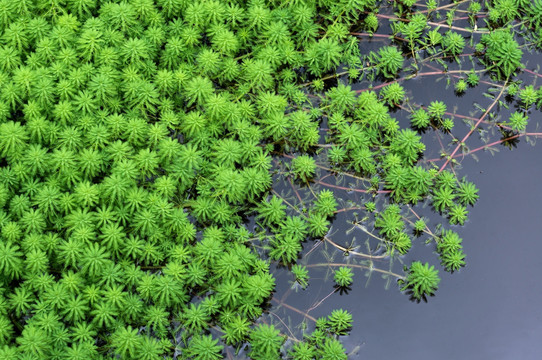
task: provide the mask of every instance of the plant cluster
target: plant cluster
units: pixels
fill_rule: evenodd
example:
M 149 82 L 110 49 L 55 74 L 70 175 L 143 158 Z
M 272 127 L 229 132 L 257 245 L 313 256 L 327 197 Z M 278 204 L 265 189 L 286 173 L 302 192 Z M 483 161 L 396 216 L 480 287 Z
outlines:
M 405 280 L 401 281 L 403 284 L 402 290 L 410 293 L 418 301 L 425 299 L 429 296 L 434 295 L 434 293 L 437 289 L 440 282 L 440 279 L 438 275 L 438 270 L 431 266 L 427 263 L 423 264 L 418 261 L 414 261 L 407 270 L 407 276 Z
M 339 63 L 351 61 L 355 38 L 348 35 L 348 28 L 364 10 L 374 7 L 374 1 L 337 2 L 333 1 L 292 2 L 286 6 L 262 1 L 64 1 L 0 2 L 0 154 L 3 158 L 0 175 L 0 249 L 2 356 L 14 353 L 40 359 L 109 357 L 156 359 L 178 352 L 185 358 L 220 359 L 224 345 L 250 344 L 252 358 L 277 357 L 283 342 L 272 327 L 250 328 L 274 290 L 275 281 L 269 270 L 269 261 L 260 258 L 249 241 L 250 234 L 243 224 L 243 217 L 256 211 L 264 227 L 273 233 L 269 258 L 293 263 L 306 236 L 323 237 L 337 205 L 333 197 L 323 192 L 309 217 L 285 216 L 284 207 L 276 198 L 266 199 L 271 183 L 271 156 L 264 142 L 277 141 L 303 150 L 319 142 L 319 120 L 304 111 L 286 111 L 291 105 L 306 102 L 306 96 L 296 85 L 300 80 L 334 70 Z M 314 159 L 303 154 L 292 162 L 295 175 L 305 183 L 315 174 Z M 335 100 L 348 107 L 349 101 L 338 88 Z M 297 280 L 306 287 L 308 275 L 297 268 Z M 219 327 L 222 333 L 210 335 L 210 327 Z
M 448 31 L 432 25 L 436 2 L 427 1 L 428 12 L 417 12 L 415 0 L 393 2 L 398 18 L 391 20 L 394 40 L 360 56 L 358 29 L 374 33 L 379 27 L 381 3 L 374 0 L 298 0 L 285 2 L 270 0 L 103 0 L 0 0 L 0 343 L 0 358 L 78 359 L 85 358 L 158 359 L 176 357 L 184 359 L 220 359 L 229 345 L 255 359 L 347 359 L 338 337 L 349 333 L 353 317 L 345 310 L 334 310 L 328 318 L 318 319 L 316 330 L 294 345 L 274 325 L 258 322 L 276 287 L 270 263 L 290 266 L 298 286 L 308 287 L 308 269 L 296 263 L 307 239 L 325 239 L 341 203 L 332 189 L 313 189 L 326 172 L 369 181 L 368 194 L 388 193 L 384 202 L 366 201 L 363 211 L 374 214 L 374 225 L 389 256 L 406 254 L 412 246 L 402 206 L 428 201 L 454 225 L 463 225 L 478 196 L 475 185 L 444 169 L 424 165 L 423 131 L 433 126 L 448 134 L 455 126 L 443 102 L 433 99 L 427 107 L 411 103 L 401 82 L 432 58 L 441 65 L 460 57 L 468 43 L 460 32 L 453 30 L 454 10 L 447 12 Z M 483 6 L 468 6 L 469 20 L 474 23 L 479 12 L 488 10 L 488 31 L 473 48 L 482 65 L 499 80 L 509 80 L 521 67 L 522 49 L 510 24 L 516 19 L 528 14 L 525 24 L 534 44 L 542 45 L 542 2 L 491 0 Z M 415 261 L 409 268 L 402 288 L 419 300 L 433 294 L 439 285 L 438 270 Z M 509 87 L 509 96 L 518 96 L 522 107 L 503 125 L 524 134 L 529 106 L 542 107 L 542 91 L 532 85 Z M 435 239 L 442 264 L 450 272 L 465 265 L 460 239 L 455 232 L 444 230 Z M 305 187 L 310 194 L 294 204 L 271 190 L 274 180 L 287 180 L 295 191 Z M 458 94 L 479 83 L 479 74 L 473 69 L 454 85 Z M 342 266 L 333 274 L 337 287 L 346 288 L 352 283 L 353 271 Z M 357 91 L 346 80 L 380 83 L 382 90 Z M 411 128 L 402 126 L 394 114 L 410 110 Z M 423 219 L 413 225 L 418 236 L 428 229 Z M 286 171 L 275 171 L 287 156 L 292 158 Z

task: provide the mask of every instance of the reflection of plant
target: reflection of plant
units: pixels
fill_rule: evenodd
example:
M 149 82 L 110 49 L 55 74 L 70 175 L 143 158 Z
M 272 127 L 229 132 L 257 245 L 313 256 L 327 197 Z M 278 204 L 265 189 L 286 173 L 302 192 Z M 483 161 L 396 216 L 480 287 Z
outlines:
M 407 290 L 412 292 L 413 297 L 418 300 L 419 300 L 433 294 L 437 290 L 440 279 L 438 275 L 438 270 L 435 270 L 433 265 L 429 267 L 428 263 L 423 264 L 419 261 L 415 261 L 410 266 L 407 277 L 404 281 L 403 291 Z

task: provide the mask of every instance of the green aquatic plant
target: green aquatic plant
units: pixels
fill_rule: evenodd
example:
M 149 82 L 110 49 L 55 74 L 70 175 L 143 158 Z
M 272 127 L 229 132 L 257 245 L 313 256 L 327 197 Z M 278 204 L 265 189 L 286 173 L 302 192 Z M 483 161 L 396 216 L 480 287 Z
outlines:
M 295 280 L 302 288 L 306 288 L 308 285 L 309 276 L 308 271 L 305 266 L 297 264 L 293 265 L 291 271 L 295 278 Z
M 534 85 L 528 85 L 519 91 L 519 96 L 521 100 L 521 101 L 526 109 L 536 102 L 537 98 L 537 94 L 533 86 Z
M 402 67 L 404 59 L 400 51 L 396 47 L 390 46 L 380 48 L 378 54 L 372 53 L 373 60 L 378 70 L 384 77 L 389 78 L 394 78 Z
M 469 86 L 473 87 L 477 86 L 480 80 L 480 79 L 477 73 L 473 69 L 468 75 L 466 80 L 469 85 Z
M 428 296 L 433 295 L 437 289 L 440 282 L 440 279 L 438 275 L 438 270 L 434 269 L 434 265 L 430 267 L 428 263 L 423 264 L 419 261 L 415 261 L 410 266 L 408 270 L 406 279 L 403 282 L 402 291 L 407 291 L 411 292 L 413 297 L 418 300 L 424 299 Z
M 457 204 L 453 204 L 455 205 L 452 205 L 449 211 L 450 223 L 453 224 L 458 224 L 463 225 L 464 223 L 467 219 L 468 211 L 467 211 L 465 206 Z
M 334 278 L 335 283 L 340 287 L 344 288 L 348 287 L 352 284 L 353 280 L 353 274 L 354 276 L 352 269 L 347 267 L 341 267 L 335 271 Z
M 490 63 L 487 64 L 488 69 L 495 69 L 501 78 L 508 78 L 520 65 L 523 53 L 518 44 L 513 38 L 513 36 L 510 32 L 503 30 L 500 30 L 484 35 L 480 43 L 486 45 L 485 58 Z
M 454 193 L 452 188 L 446 186 L 442 186 L 441 188 L 434 190 L 432 198 L 433 204 L 436 210 L 442 212 L 447 209 L 452 207 L 454 204 L 454 200 L 456 196 Z
M 465 80 L 464 79 L 460 79 L 455 85 L 455 91 L 459 94 L 464 93 L 466 90 L 468 86 Z
M 251 358 L 264 360 L 265 359 L 278 358 L 281 345 L 286 340 L 281 336 L 279 331 L 275 329 L 273 325 L 260 324 L 250 332 L 250 342 L 252 346 L 250 352 Z
M 402 86 L 398 83 L 391 83 L 382 89 L 380 93 L 382 97 L 390 106 L 394 106 L 398 105 L 402 103 L 405 95 L 405 92 Z
M 462 35 L 458 33 L 453 31 L 448 31 L 442 40 L 442 44 L 444 52 L 450 55 L 455 56 L 459 55 L 463 50 L 465 46 L 465 40 Z
M 332 311 L 332 312 L 328 317 L 327 323 L 331 332 L 338 335 L 344 335 L 348 333 L 352 326 L 353 319 L 351 314 L 346 311 L 342 309 L 337 309 Z
M 474 183 L 463 180 L 459 185 L 457 191 L 458 201 L 464 205 L 474 205 L 479 197 L 478 190 Z
M 410 117 L 412 126 L 415 128 L 423 130 L 424 129 L 430 124 L 430 118 L 428 113 L 423 109 L 419 109 L 413 112 L 412 112 Z
M 100 2 L 92 0 L 38 1 L 0 1 L 0 235 L 0 341 L 4 358 L 132 358 L 155 359 L 177 355 L 184 358 L 217 359 L 232 351 L 224 345 L 245 349 L 253 359 L 296 358 L 344 359 L 348 356 L 337 338 L 349 332 L 353 317 L 344 310 L 333 311 L 312 334 L 307 333 L 294 345 L 277 328 L 258 319 L 274 301 L 275 275 L 291 266 L 296 291 L 305 291 L 313 264 L 297 263 L 337 234 L 335 221 L 346 220 L 379 243 L 365 255 L 353 241 L 351 247 L 326 246 L 330 260 L 336 250 L 356 256 L 384 256 L 390 260 L 407 253 L 414 244 L 404 225 L 413 222 L 418 206 L 428 199 L 454 224 L 462 224 L 478 197 L 475 185 L 457 178 L 457 153 L 449 146 L 460 146 L 466 157 L 468 137 L 461 141 L 452 133 L 464 124 L 445 117 L 448 105 L 435 98 L 426 109 L 413 100 L 409 81 L 439 75 L 454 84 L 458 94 L 479 83 L 499 86 L 521 68 L 522 52 L 539 42 L 539 2 L 498 0 L 441 5 L 427 0 L 425 13 L 411 0 L 386 4 L 368 0 L 269 1 L 145 0 Z M 416 234 L 433 234 L 445 270 L 456 271 L 466 263 L 459 240 L 437 227 L 434 232 L 423 217 L 412 224 Z M 531 85 L 508 85 L 508 95 L 517 95 L 524 109 L 541 102 L 540 90 Z M 441 129 L 442 159 L 424 159 L 425 143 L 436 129 Z M 519 110 L 500 126 L 526 136 L 527 114 Z M 414 272 L 422 284 L 423 271 L 411 265 L 409 289 L 422 298 L 437 287 L 414 285 Z M 353 269 L 341 264 L 333 274 L 338 287 L 351 286 Z M 484 68 L 465 72 L 463 62 L 471 46 Z M 473 29 L 472 38 L 466 37 L 456 15 L 467 10 Z M 385 34 L 387 15 L 379 10 L 395 6 L 390 34 Z M 487 140 L 490 120 L 472 126 Z M 443 16 L 451 30 L 435 27 L 433 20 Z M 383 42 L 371 42 L 371 53 L 362 43 L 375 34 Z M 484 71 L 488 69 L 495 78 L 488 82 Z M 522 24 L 501 30 L 516 19 Z M 409 112 L 412 131 L 403 120 Z M 485 18 L 488 28 L 475 30 Z M 450 72 L 454 59 L 461 62 Z
M 507 124 L 510 125 L 513 130 L 521 132 L 525 130 L 528 123 L 528 117 L 524 113 L 515 111 L 512 115 L 511 115 Z
M 296 177 L 304 182 L 306 182 L 313 178 L 316 172 L 316 166 L 315 162 L 313 158 L 306 155 L 300 155 L 292 160 L 292 165 L 293 171 Z

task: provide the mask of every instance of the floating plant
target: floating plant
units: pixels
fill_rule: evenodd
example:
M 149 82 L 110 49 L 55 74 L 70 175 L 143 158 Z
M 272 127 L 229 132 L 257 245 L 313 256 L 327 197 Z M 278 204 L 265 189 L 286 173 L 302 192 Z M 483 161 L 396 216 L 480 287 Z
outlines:
M 300 336 L 281 320 L 266 321 L 271 302 L 285 304 L 274 296 L 278 274 L 288 268 L 292 286 L 301 293 L 313 283 L 312 268 L 330 268 L 337 290 L 345 294 L 361 270 L 369 274 L 376 272 L 418 301 L 434 295 L 440 282 L 437 267 L 415 260 L 400 275 L 391 267 L 394 261 L 401 262 L 422 235 L 434 247 L 444 271 L 457 272 L 466 264 L 461 239 L 450 227 L 463 225 L 478 197 L 476 185 L 459 176 L 459 157 L 525 137 L 540 137 L 530 130 L 529 111 L 542 107 L 542 89 L 519 80 L 524 52 L 542 46 L 542 2 L 496 0 L 439 4 L 435 1 L 317 0 L 276 1 L 272 0 L 126 0 L 96 1 L 0 0 L 0 359 L 215 359 L 247 356 L 255 360 L 290 359 L 345 359 L 349 356 L 340 340 L 357 322 L 347 310 L 337 309 L 320 319 L 287 305 L 315 324 Z M 467 124 L 467 136 L 454 135 L 463 128 L 453 108 L 437 98 L 417 100 L 406 85 L 407 80 L 432 76 L 443 76 L 458 94 L 468 94 L 472 87 L 488 86 L 489 105 L 478 105 L 479 114 L 461 117 Z M 346 245 L 335 238 L 334 221 L 344 212 L 353 230 L 367 236 L 366 253 L 356 241 Z M 438 158 L 428 160 L 425 134 L 435 134 L 443 145 Z M 519 108 L 500 123 L 492 112 L 496 107 L 507 108 L 506 96 Z M 417 211 L 426 204 L 441 214 L 441 223 L 434 225 Z M 311 263 L 306 259 L 324 243 L 329 262 Z M 485 146 L 470 149 L 466 143 L 478 129 Z M 331 261 L 335 255 L 355 260 Z M 364 196 L 352 202 L 350 193 Z M 504 138 L 489 139 L 496 133 Z

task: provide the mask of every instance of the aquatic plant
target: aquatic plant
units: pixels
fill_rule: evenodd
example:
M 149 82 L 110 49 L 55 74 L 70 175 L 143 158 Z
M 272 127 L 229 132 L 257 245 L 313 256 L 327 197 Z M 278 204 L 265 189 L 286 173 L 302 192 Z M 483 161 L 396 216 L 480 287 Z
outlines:
M 313 158 L 306 155 L 302 155 L 297 157 L 292 160 L 292 165 L 293 171 L 296 177 L 305 182 L 311 179 L 315 174 L 316 170 L 316 166 L 315 162 Z
M 440 279 L 438 275 L 438 270 L 434 269 L 434 265 L 430 267 L 428 263 L 423 264 L 419 261 L 415 261 L 410 266 L 407 273 L 408 274 L 403 284 L 402 290 L 411 292 L 413 297 L 418 300 L 424 299 L 428 296 L 433 295 L 437 289 L 440 282 Z
M 353 275 L 352 269 L 351 269 L 347 267 L 341 267 L 335 271 L 334 278 L 335 283 L 340 287 L 344 288 L 348 287 L 352 284 L 353 278 L 354 273 Z
M 404 59 L 400 51 L 396 47 L 390 46 L 386 46 L 388 47 L 383 47 L 379 50 L 378 54 L 372 53 L 373 60 L 377 67 L 379 71 L 384 77 L 388 78 L 392 78 L 396 76 L 398 72 L 402 67 Z
M 308 282 L 309 278 L 308 271 L 305 266 L 304 266 L 297 264 L 293 266 L 292 267 L 291 271 L 295 278 L 295 280 L 301 287 L 305 288 L 308 286 Z
M 250 341 L 252 345 L 250 352 L 250 356 L 255 359 L 259 359 L 261 360 L 265 359 L 278 358 L 280 348 L 285 339 L 281 336 L 279 331 L 272 325 L 260 324 L 250 332 Z
M 346 359 L 345 349 L 335 337 L 349 332 L 353 317 L 338 309 L 294 346 L 274 325 L 258 320 L 274 297 L 275 279 L 271 273 L 291 269 L 298 292 L 308 287 L 310 263 L 296 263 L 326 242 L 326 251 L 363 257 L 358 243 L 344 246 L 334 242 L 335 223 L 346 217 L 355 228 L 365 230 L 378 244 L 375 250 L 392 260 L 407 253 L 414 244 L 405 227 L 411 223 L 416 235 L 431 234 L 445 270 L 454 272 L 465 264 L 461 244 L 450 232 L 435 230 L 409 206 L 428 200 L 454 224 L 462 225 L 478 197 L 476 187 L 446 168 L 457 164 L 457 148 L 469 155 L 467 143 L 452 135 L 462 124 L 444 116 L 452 107 L 435 98 L 429 104 L 413 101 L 407 82 L 439 73 L 459 93 L 486 81 L 484 70 L 494 75 L 493 84 L 507 80 L 507 95 L 517 96 L 524 110 L 542 102 L 540 90 L 512 79 L 521 66 L 523 49 L 539 44 L 540 2 L 514 1 L 467 2 L 472 27 L 480 27 L 478 15 L 488 13 L 487 28 L 472 31 L 469 47 L 453 12 L 468 9 L 463 2 L 440 9 L 435 1 L 427 1 L 427 12 L 420 13 L 412 0 L 383 4 L 371 0 L 264 2 L 149 0 L 97 2 L 92 0 L 40 1 L 0 1 L 0 156 L 0 278 L 0 337 L 2 357 L 20 354 L 34 358 L 92 358 L 107 357 L 156 359 L 176 353 L 185 358 L 219 359 L 227 345 L 250 349 L 249 357 L 265 359 L 280 357 Z M 434 292 L 438 283 L 431 269 L 412 264 L 405 287 L 421 297 Z M 359 40 L 375 34 L 387 17 L 379 9 L 390 6 L 398 19 L 391 20 L 393 41 L 378 42 L 368 55 Z M 520 137 L 526 135 L 527 115 L 522 109 L 497 126 Z M 433 129 L 441 129 L 442 159 L 424 159 L 425 143 Z M 447 66 L 474 46 L 473 70 L 448 70 Z M 352 268 L 345 265 L 333 272 L 337 287 L 347 288 L 352 282 Z M 443 17 L 451 28 L 446 33 L 430 22 L 432 16 Z M 480 128 L 496 122 L 481 120 L 470 129 L 479 131 L 485 143 L 488 132 Z M 526 18 L 519 26 L 508 26 L 518 17 Z M 402 120 L 409 112 L 412 129 Z M 423 70 L 429 64 L 443 69 Z
M 499 30 L 483 36 L 480 43 L 486 45 L 485 58 L 493 64 L 488 65 L 488 69 L 495 69 L 502 78 L 508 78 L 520 64 L 523 52 L 521 50 L 518 43 L 513 38 L 512 34 L 504 30 Z M 510 16 L 514 17 L 515 15 L 511 14 Z
M 430 118 L 428 113 L 423 109 L 419 109 L 411 113 L 411 122 L 413 126 L 413 127 L 424 130 L 430 123 Z
M 525 131 L 526 127 L 528 123 L 528 118 L 524 113 L 515 111 L 512 115 L 511 115 L 507 124 L 511 126 L 511 128 L 515 131 Z
M 332 311 L 332 312 L 328 317 L 327 323 L 329 327 L 330 331 L 338 335 L 345 335 L 352 326 L 352 315 L 346 311 L 342 309 L 337 309 Z

